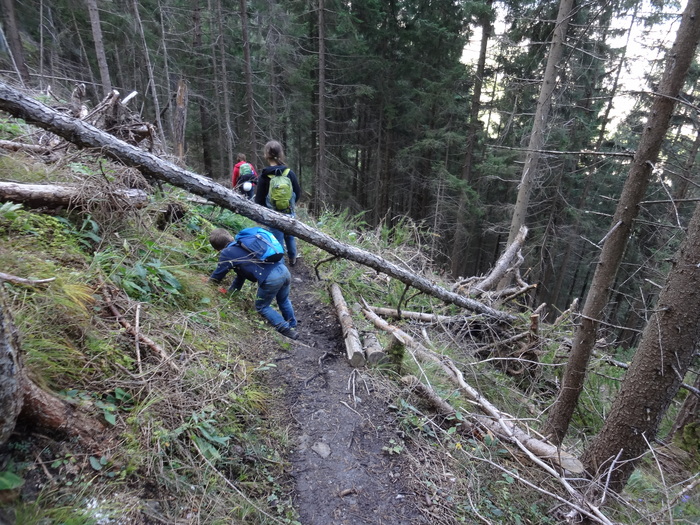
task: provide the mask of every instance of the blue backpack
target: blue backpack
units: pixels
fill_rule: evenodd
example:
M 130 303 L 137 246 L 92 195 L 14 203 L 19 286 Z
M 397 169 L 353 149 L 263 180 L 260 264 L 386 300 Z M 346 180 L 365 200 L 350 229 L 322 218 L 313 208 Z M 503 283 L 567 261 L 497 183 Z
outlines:
M 279 242 L 270 231 L 260 227 L 250 227 L 242 230 L 236 234 L 234 239 L 238 244 L 251 253 L 262 262 L 267 262 L 271 263 L 280 261 L 284 255 L 284 249 Z

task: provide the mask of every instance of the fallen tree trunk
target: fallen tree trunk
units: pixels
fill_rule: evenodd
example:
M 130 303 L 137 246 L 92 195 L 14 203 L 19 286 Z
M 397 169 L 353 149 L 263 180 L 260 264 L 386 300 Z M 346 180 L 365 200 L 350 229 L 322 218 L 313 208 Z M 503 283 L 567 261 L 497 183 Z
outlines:
M 355 327 L 346 302 L 338 285 L 333 283 L 330 289 L 331 294 L 342 329 L 345 343 L 348 360 L 353 367 L 359 367 L 364 365 L 366 360 L 364 354 L 358 331 Z
M 0 82 L 0 108 L 16 117 L 48 130 L 81 147 L 98 148 L 102 154 L 139 169 L 145 176 L 166 182 L 208 199 L 218 205 L 263 224 L 284 231 L 312 244 L 332 254 L 364 265 L 383 273 L 445 302 L 451 303 L 501 322 L 511 322 L 515 320 L 515 316 L 487 306 L 479 302 L 447 290 L 429 280 L 372 253 L 338 241 L 329 236 L 310 227 L 296 219 L 255 204 L 244 197 L 205 177 L 183 169 L 143 150 L 122 141 L 102 130 L 58 112 Z
M 443 399 L 429 386 L 424 384 L 415 376 L 408 375 L 401 378 L 401 382 L 410 390 L 426 401 L 438 412 L 441 417 L 448 418 L 455 416 L 457 412 L 450 404 Z M 473 421 L 462 420 L 463 432 L 473 433 L 477 425 L 498 436 L 505 441 L 513 441 L 503 434 L 502 429 L 498 422 L 482 415 L 469 414 L 469 418 Z M 584 514 L 596 522 L 608 525 L 613 525 L 599 510 L 591 505 L 578 494 L 571 494 L 576 497 L 574 501 L 562 500 L 578 513 Z M 517 439 L 522 440 L 532 439 L 528 435 L 516 428 Z
M 0 149 L 2 149 L 15 152 L 20 151 L 25 151 L 38 154 L 43 154 L 51 152 L 52 148 L 46 146 L 33 144 L 27 144 L 21 143 L 5 140 L 0 140 Z
M 368 333 L 363 336 L 362 341 L 362 345 L 366 356 L 367 362 L 374 365 L 387 363 L 389 360 L 387 355 L 374 333 Z
M 383 307 L 378 307 L 370 306 L 371 311 L 381 316 L 399 319 L 405 318 L 427 323 L 441 323 L 448 324 L 457 322 L 461 322 L 465 320 L 465 316 L 450 316 L 431 314 L 420 312 L 406 311 Z
M 87 191 L 83 188 L 45 184 L 24 184 L 0 181 L 0 201 L 9 201 L 22 204 L 31 207 L 64 207 L 79 206 L 95 199 L 119 199 L 129 206 L 136 208 L 143 208 L 148 202 L 148 196 L 143 190 L 131 189 L 126 190 L 120 189 L 105 192 L 100 190 L 92 191 Z
M 514 444 L 534 463 L 541 467 L 559 482 L 575 501 L 584 501 L 587 509 L 583 509 L 586 514 L 607 525 L 613 525 L 601 512 L 599 508 L 586 501 L 580 492 L 574 488 L 564 474 L 548 464 L 550 463 L 565 471 L 576 474 L 584 471 L 582 463 L 571 454 L 548 442 L 533 437 L 515 425 L 510 417 L 500 411 L 464 380 L 463 374 L 449 357 L 437 354 L 426 348 L 400 329 L 387 323 L 368 308 L 364 308 L 363 313 L 379 328 L 386 331 L 408 348 L 417 359 L 434 363 L 441 367 L 450 381 L 454 383 L 464 395 L 484 412 L 487 416 L 478 416 L 478 421 L 494 433 Z M 415 387 L 414 383 L 408 378 L 409 383 Z

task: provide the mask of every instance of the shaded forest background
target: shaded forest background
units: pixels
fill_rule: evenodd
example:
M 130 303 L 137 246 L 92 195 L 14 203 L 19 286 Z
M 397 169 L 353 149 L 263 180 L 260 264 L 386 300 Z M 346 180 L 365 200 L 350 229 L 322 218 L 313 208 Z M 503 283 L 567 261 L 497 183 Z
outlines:
M 310 211 L 348 210 L 370 225 L 415 221 L 424 233 L 424 249 L 453 277 L 485 274 L 504 250 L 559 2 L 493 1 L 343 1 L 167 0 L 55 2 L 2 0 L 4 38 L 0 39 L 0 68 L 4 77 L 66 100 L 79 84 L 86 86 L 79 98 L 90 109 L 114 88 L 124 95 L 139 92 L 130 104 L 156 126 L 157 148 L 177 162 L 219 181 L 228 181 L 236 152 L 243 151 L 260 168 L 262 144 L 273 138 L 284 142 L 290 165 L 299 176 Z M 666 24 L 670 41 L 678 18 L 678 3 L 623 1 L 579 3 L 569 23 L 526 221 L 530 231 L 522 271 L 527 281 L 538 285 L 525 300 L 531 305 L 548 304 L 552 316 L 584 296 L 648 110 L 661 68 L 654 59 L 664 57 L 665 46 L 650 31 Z M 696 158 L 700 142 L 695 98 L 698 70 L 694 65 L 671 126 L 613 290 L 604 325 L 615 346 L 627 348 L 636 344 L 697 198 Z M 631 30 L 646 44 L 644 70 L 647 83 L 629 93 L 620 80 L 629 75 Z M 633 101 L 625 115 L 620 113 L 621 100 Z M 479 59 L 464 63 L 465 48 Z

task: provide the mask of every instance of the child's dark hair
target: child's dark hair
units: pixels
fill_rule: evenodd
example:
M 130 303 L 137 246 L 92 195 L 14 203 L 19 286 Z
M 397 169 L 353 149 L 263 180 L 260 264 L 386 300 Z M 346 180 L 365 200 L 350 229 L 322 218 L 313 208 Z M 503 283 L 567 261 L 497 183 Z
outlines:
M 265 144 L 264 149 L 264 155 L 267 160 L 274 161 L 278 164 L 283 164 L 285 161 L 285 157 L 283 148 L 281 144 L 277 141 L 270 141 Z
M 234 241 L 234 237 L 226 230 L 222 228 L 216 228 L 210 233 L 209 238 L 210 243 L 212 247 L 218 251 L 222 250 L 230 243 Z

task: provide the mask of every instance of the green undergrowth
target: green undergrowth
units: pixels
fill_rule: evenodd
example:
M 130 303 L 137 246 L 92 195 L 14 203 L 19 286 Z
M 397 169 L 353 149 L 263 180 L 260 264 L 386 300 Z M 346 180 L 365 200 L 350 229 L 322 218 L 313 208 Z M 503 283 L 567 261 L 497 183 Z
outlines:
M 104 425 L 104 439 L 96 449 L 75 436 L 49 435 L 21 425 L 0 451 L 0 487 L 5 515 L 22 524 L 140 523 L 144 516 L 164 523 L 296 523 L 289 473 L 290 430 L 273 415 L 277 392 L 267 382 L 272 344 L 284 344 L 254 313 L 252 288 L 246 287 L 237 298 L 226 297 L 204 281 L 214 268 L 217 253 L 208 244 L 208 233 L 217 226 L 234 231 L 253 224 L 249 219 L 214 206 L 191 205 L 179 189 L 158 190 L 146 209 L 116 212 L 98 208 L 51 215 L 0 202 L 0 267 L 5 274 L 41 281 L 30 285 L 6 281 L 2 285 L 20 337 L 26 368 L 35 382 Z M 531 465 L 516 448 L 466 422 L 475 405 L 460 393 L 438 364 L 419 361 L 406 350 L 391 361 L 368 370 L 394 392 L 392 406 L 403 437 L 385 444 L 384 453 L 413 462 L 422 493 L 454 523 L 559 524 L 554 514 L 566 492 L 548 475 Z M 545 326 L 535 351 L 540 367 L 514 371 L 509 360 L 478 349 L 529 327 L 528 311 L 520 311 L 513 326 L 494 329 L 484 318 L 445 304 L 368 267 L 331 256 L 308 243 L 300 242 L 302 261 L 319 274 L 318 300 L 330 302 L 326 284 L 340 284 L 360 333 L 373 332 L 385 348 L 391 340 L 361 313 L 363 304 L 465 318 L 453 326 L 427 325 L 406 319 L 389 320 L 437 354 L 443 354 L 457 363 L 467 382 L 501 410 L 535 430 L 553 397 L 561 368 L 563 341 L 571 336 L 564 323 L 556 330 Z M 300 210 L 299 219 L 336 239 L 375 254 L 449 288 L 426 255 L 431 236 L 424 228 L 405 219 L 371 228 L 360 217 L 329 211 L 314 219 Z M 600 366 L 590 376 L 568 447 L 577 452 L 603 421 L 622 372 Z M 651 462 L 637 473 L 628 492 L 635 505 L 613 504 L 612 511 L 621 523 L 635 523 L 661 509 L 668 498 L 660 496 L 658 471 Z M 84 156 L 50 172 L 52 181 L 81 175 L 86 185 L 125 176 L 116 166 Z M 417 376 L 456 410 L 455 415 L 442 419 L 420 398 L 403 388 L 402 377 Z M 47 168 L 0 157 L 0 173 L 7 179 L 37 183 Z M 697 509 L 697 497 L 678 502 L 671 512 L 685 517 Z M 10 125 L 0 120 L 0 135 Z
M 271 365 L 266 356 L 265 343 L 275 337 L 251 312 L 253 297 L 250 291 L 231 301 L 204 281 L 215 265 L 216 254 L 208 242 L 208 233 L 215 225 L 237 229 L 251 222 L 226 210 L 190 207 L 176 190 L 144 209 L 119 219 L 118 229 L 111 217 L 83 213 L 43 214 L 15 205 L 0 207 L 0 268 L 10 276 L 45 281 L 27 284 L 5 280 L 2 286 L 20 338 L 26 368 L 33 381 L 105 426 L 103 441 L 95 448 L 68 434 L 56 439 L 20 424 L 0 453 L 0 494 L 4 495 L 1 519 L 28 525 L 50 523 L 136 523 L 149 514 L 158 522 L 247 523 L 294 523 L 296 518 L 285 473 L 288 431 L 273 424 L 267 416 L 272 397 L 264 379 Z M 167 206 L 178 206 L 185 212 L 173 222 L 163 221 L 161 211 Z M 14 171 L 6 159 L 2 165 L 19 180 L 32 170 Z M 136 344 L 135 331 L 147 337 Z

